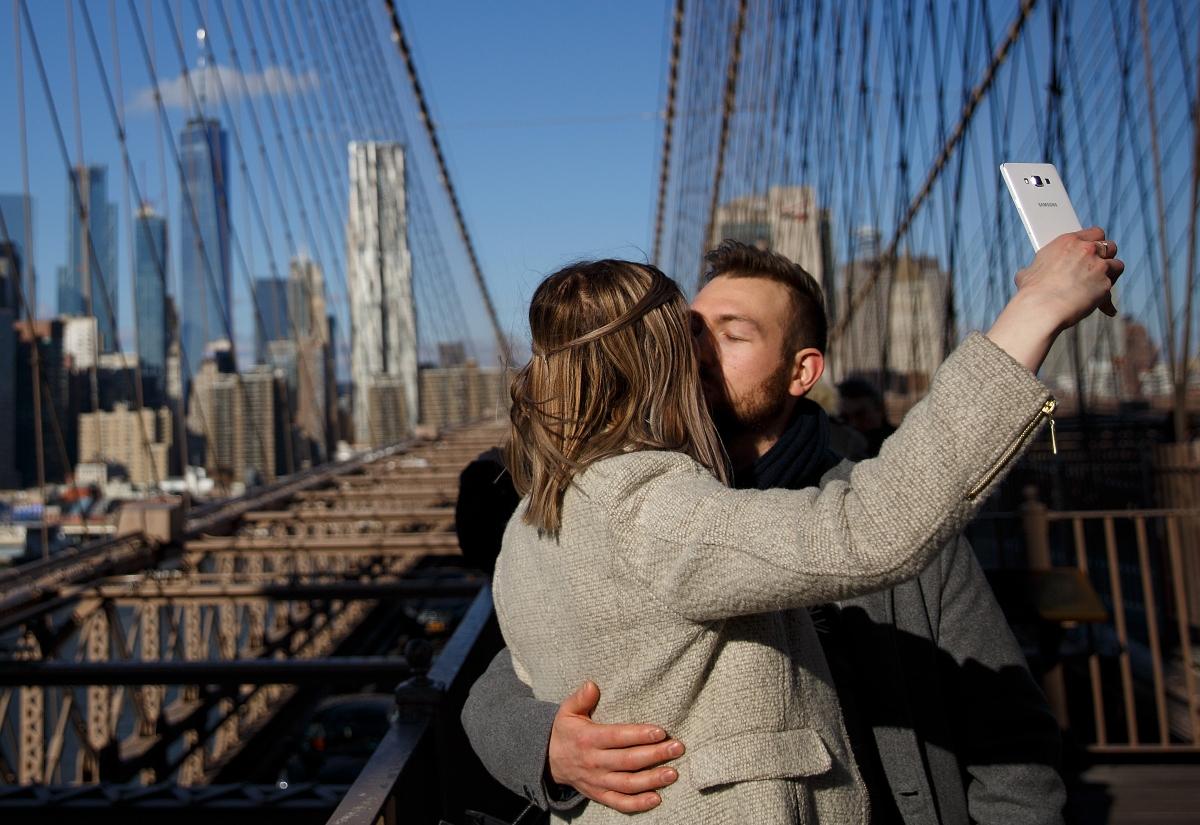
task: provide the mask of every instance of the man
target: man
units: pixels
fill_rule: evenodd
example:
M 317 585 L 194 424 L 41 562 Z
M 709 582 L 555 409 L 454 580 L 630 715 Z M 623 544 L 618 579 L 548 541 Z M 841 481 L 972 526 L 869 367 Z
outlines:
M 874 457 L 878 454 L 884 440 L 897 429 L 888 422 L 883 397 L 873 385 L 861 378 L 850 378 L 838 384 L 839 418 L 847 425 L 863 435 L 867 441 L 869 456 Z
M 812 610 L 844 714 L 853 752 L 869 789 L 875 823 L 1060 823 L 1065 791 L 1057 773 L 1058 729 L 966 541 L 959 539 L 916 579 L 887 591 Z M 777 255 L 728 241 L 708 255 L 709 279 L 692 304 L 705 390 L 728 451 L 738 487 L 799 489 L 844 478 L 850 467 L 830 450 L 830 421 L 806 395 L 823 375 L 827 325 L 820 288 L 802 268 Z M 650 809 L 661 802 L 656 790 L 676 781 L 679 772 L 664 763 L 684 755 L 686 745 L 652 724 L 599 725 L 588 718 L 599 702 L 599 687 L 589 682 L 558 706 L 537 701 L 516 676 L 504 650 L 473 689 L 463 713 L 463 724 L 484 764 L 502 782 L 540 806 L 566 811 L 590 799 L 628 813 Z M 771 690 L 770 686 L 746 684 L 746 690 Z

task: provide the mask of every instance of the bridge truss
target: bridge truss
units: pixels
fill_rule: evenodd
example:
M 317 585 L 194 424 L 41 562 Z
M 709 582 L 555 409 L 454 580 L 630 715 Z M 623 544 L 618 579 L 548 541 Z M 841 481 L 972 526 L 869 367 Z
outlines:
M 496 426 L 456 432 L 441 440 L 407 444 L 316 471 L 250 499 L 202 511 L 189 518 L 178 541 L 154 541 L 135 535 L 89 546 L 69 557 L 11 572 L 5 577 L 0 629 L 0 809 L 20 810 L 49 805 L 191 806 L 207 800 L 223 807 L 281 805 L 329 811 L 346 788 L 306 786 L 291 790 L 228 781 L 251 772 L 245 760 L 271 751 L 257 743 L 278 713 L 305 688 L 390 686 L 429 667 L 391 654 L 399 638 L 422 635 L 411 608 L 431 600 L 457 599 L 464 607 L 481 592 L 482 576 L 453 565 L 459 549 L 453 531 L 458 469 L 499 439 Z

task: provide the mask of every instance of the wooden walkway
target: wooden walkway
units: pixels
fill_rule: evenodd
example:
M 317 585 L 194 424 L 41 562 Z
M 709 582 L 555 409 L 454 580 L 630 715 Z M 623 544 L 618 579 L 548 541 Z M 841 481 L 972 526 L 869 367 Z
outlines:
M 1083 773 L 1078 784 L 1071 787 L 1067 821 L 1071 825 L 1195 825 L 1200 822 L 1200 764 L 1159 764 L 1155 765 L 1110 765 L 1094 766 Z

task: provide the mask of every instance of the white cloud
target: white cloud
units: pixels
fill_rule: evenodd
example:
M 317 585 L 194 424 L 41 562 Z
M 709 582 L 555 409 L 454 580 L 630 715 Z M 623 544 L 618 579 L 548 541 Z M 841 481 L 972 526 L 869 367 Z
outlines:
M 235 67 L 217 65 L 189 72 L 191 84 L 198 96 L 203 88 L 209 108 L 222 105 L 221 88 L 231 105 L 249 97 L 253 98 L 274 95 L 291 95 L 314 89 L 320 84 L 315 70 L 298 75 L 283 67 L 273 66 L 265 68 L 263 72 L 240 73 Z M 159 85 L 164 105 L 171 108 L 191 109 L 193 104 L 187 81 L 182 74 L 174 78 L 162 80 Z M 130 110 L 153 112 L 156 108 L 153 87 L 146 87 L 138 92 L 129 102 Z

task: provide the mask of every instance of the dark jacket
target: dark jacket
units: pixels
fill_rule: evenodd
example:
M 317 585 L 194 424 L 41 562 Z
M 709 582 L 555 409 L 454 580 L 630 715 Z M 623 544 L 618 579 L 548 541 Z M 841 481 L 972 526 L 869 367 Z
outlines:
M 857 668 L 870 667 L 876 678 L 859 682 L 870 689 L 871 700 L 857 706 L 872 729 L 893 799 L 906 825 L 966 825 L 971 822 L 1001 825 L 1061 823 L 1067 793 L 1056 768 L 1060 742 L 1057 725 L 1028 669 L 967 541 L 959 540 L 917 578 L 890 590 L 841 602 L 842 619 Z M 478 756 L 499 781 L 542 807 L 568 808 L 584 800 L 581 796 L 549 799 L 544 781 L 546 752 L 556 706 L 538 701 L 514 673 L 507 651 L 502 651 L 472 689 L 461 717 Z
M 460 474 L 458 495 L 456 501 L 455 527 L 462 554 L 471 565 L 489 574 L 493 572 L 502 537 L 508 521 L 521 499 L 514 487 L 511 476 L 504 465 L 500 448 L 492 448 L 479 455 Z

